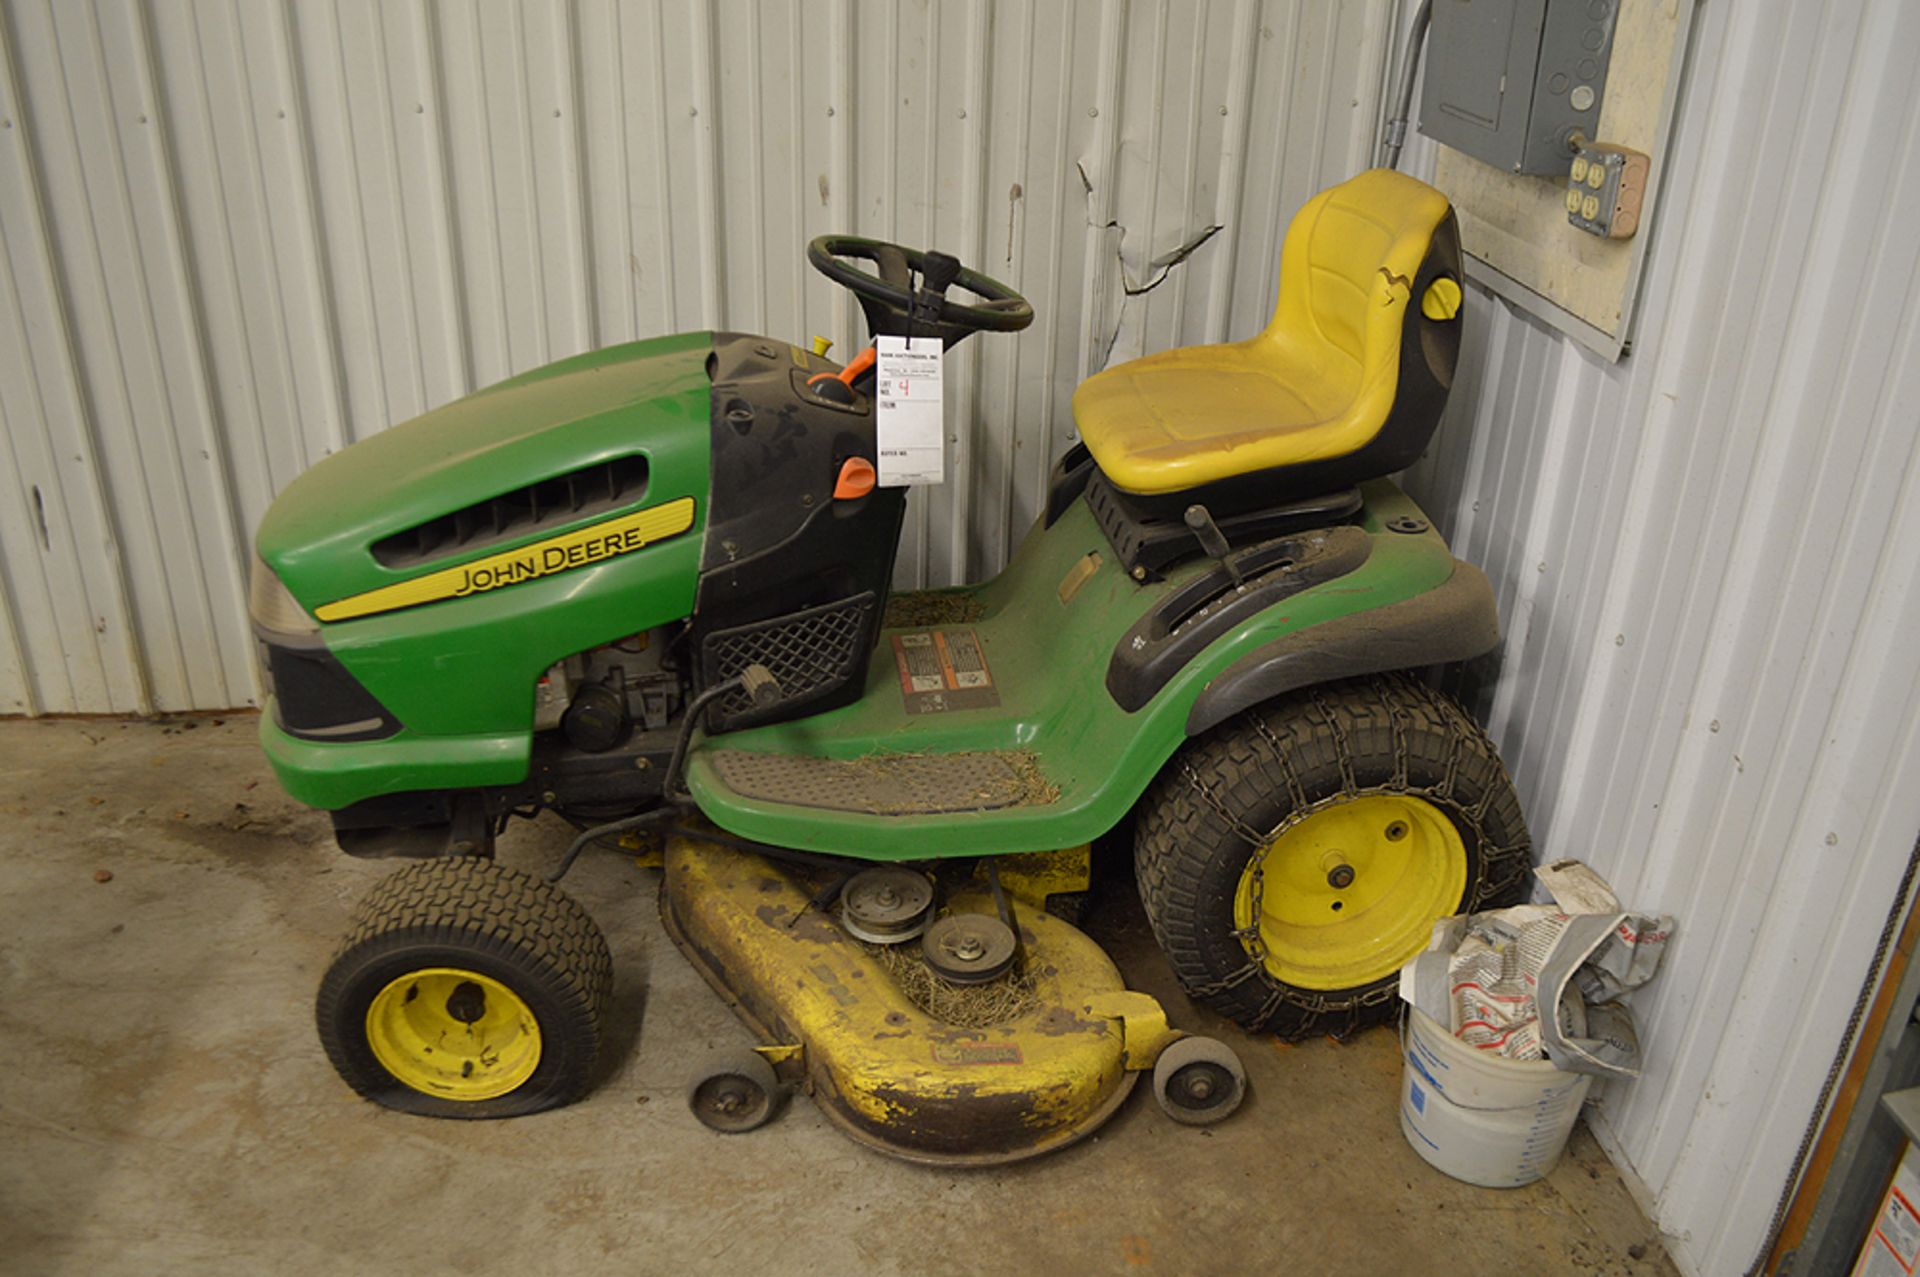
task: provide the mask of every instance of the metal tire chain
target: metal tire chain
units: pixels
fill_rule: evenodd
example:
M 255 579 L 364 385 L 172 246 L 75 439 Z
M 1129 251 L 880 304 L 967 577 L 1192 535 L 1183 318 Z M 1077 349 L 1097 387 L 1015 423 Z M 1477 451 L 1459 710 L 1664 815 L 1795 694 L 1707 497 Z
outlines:
M 1398 674 L 1372 680 L 1387 712 L 1394 766 L 1391 780 L 1364 793 L 1397 793 L 1443 803 L 1469 821 L 1479 846 L 1482 871 L 1469 907 L 1497 895 L 1526 871 L 1530 839 L 1509 847 L 1489 842 L 1485 835 L 1485 816 L 1499 785 L 1486 785 L 1471 809 L 1455 800 L 1464 732 L 1485 735 L 1451 700 L 1434 695 L 1428 687 Z M 1251 710 L 1241 714 L 1238 726 L 1250 727 L 1271 751 L 1290 799 L 1291 812 L 1263 836 L 1227 809 L 1218 794 L 1185 760 L 1181 772 L 1222 822 L 1253 848 L 1249 915 L 1257 920 L 1263 908 L 1264 874 L 1261 861 L 1281 835 L 1318 812 L 1363 794 L 1354 772 L 1351 745 L 1338 715 L 1314 687 L 1308 696 L 1333 745 L 1341 777 L 1341 791 L 1309 805 L 1285 746 L 1262 716 Z M 1331 998 L 1319 992 L 1299 990 L 1268 980 L 1269 993 L 1247 1027 L 1263 1031 L 1282 1008 L 1289 1006 L 1316 1017 L 1345 1011 L 1345 1023 L 1331 1033 L 1342 1040 L 1358 1028 L 1362 1012 L 1389 1003 L 1398 995 L 1395 985 L 1385 984 L 1350 998 Z M 1440 719 L 1451 726 L 1444 779 L 1438 786 L 1415 786 L 1410 783 L 1408 728 L 1411 715 L 1403 703 L 1388 695 L 1390 686 L 1415 695 Z M 1248 954 L 1248 962 L 1228 975 L 1196 987 L 1192 996 L 1206 1000 L 1265 975 L 1265 948 L 1255 923 L 1233 932 Z M 1490 867 L 1517 855 L 1521 873 L 1488 882 Z M 1495 752 L 1488 751 L 1504 779 L 1506 773 Z
M 1469 820 L 1480 837 L 1481 881 L 1469 904 L 1470 909 L 1494 898 L 1524 878 L 1531 865 L 1531 840 L 1522 826 L 1520 840 L 1510 845 L 1493 843 L 1485 839 L 1485 817 L 1495 795 L 1512 784 L 1504 764 L 1483 729 L 1450 698 L 1413 679 L 1397 674 L 1394 679 L 1403 689 L 1419 697 L 1436 716 L 1452 724 L 1455 730 L 1448 733 L 1449 756 L 1440 796 Z M 1470 808 L 1461 807 L 1454 798 L 1462 755 L 1462 739 L 1470 734 L 1487 744 L 1486 756 L 1495 764 L 1496 774 L 1492 779 L 1506 783 L 1483 785 L 1479 800 Z M 1499 865 L 1505 865 L 1509 871 L 1495 878 L 1494 874 Z

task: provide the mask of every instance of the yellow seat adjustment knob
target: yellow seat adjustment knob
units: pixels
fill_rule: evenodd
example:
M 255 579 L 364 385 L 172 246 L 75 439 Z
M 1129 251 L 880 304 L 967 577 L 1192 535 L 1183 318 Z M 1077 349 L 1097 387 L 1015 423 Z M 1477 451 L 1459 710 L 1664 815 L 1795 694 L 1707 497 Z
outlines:
M 1421 312 L 1427 319 L 1439 321 L 1450 320 L 1457 316 L 1462 305 L 1463 293 L 1458 281 L 1442 276 L 1433 280 L 1426 290 L 1421 300 Z

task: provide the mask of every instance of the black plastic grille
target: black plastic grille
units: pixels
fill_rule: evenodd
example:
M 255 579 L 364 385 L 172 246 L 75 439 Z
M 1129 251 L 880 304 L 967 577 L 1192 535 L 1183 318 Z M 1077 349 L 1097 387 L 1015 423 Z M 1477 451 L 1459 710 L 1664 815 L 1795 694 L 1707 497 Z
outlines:
M 865 670 L 866 647 L 871 638 L 876 595 L 870 591 L 842 600 L 709 634 L 702 645 L 701 658 L 704 685 L 710 686 L 735 676 L 755 662 L 768 668 L 780 685 L 780 701 L 769 708 L 756 708 L 744 692 L 732 693 L 716 702 L 708 711 L 709 728 L 718 733 L 790 716 L 798 705 L 828 696 Z
M 626 456 L 534 483 L 452 512 L 374 542 L 370 549 L 375 560 L 388 567 L 405 567 L 512 538 L 631 503 L 643 494 L 648 480 L 648 462 L 645 456 Z

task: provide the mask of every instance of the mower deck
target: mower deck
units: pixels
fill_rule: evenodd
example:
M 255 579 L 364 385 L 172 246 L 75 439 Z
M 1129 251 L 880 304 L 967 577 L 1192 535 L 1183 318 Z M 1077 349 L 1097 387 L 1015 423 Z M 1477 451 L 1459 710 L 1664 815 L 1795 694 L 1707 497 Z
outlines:
M 822 1112 L 856 1141 L 905 1160 L 938 1165 L 998 1164 L 1030 1158 L 1068 1145 L 1096 1129 L 1125 1101 L 1138 1075 L 1173 1037 L 1157 1002 L 1126 990 L 1120 974 L 1100 948 L 1076 928 L 1029 905 L 1016 909 L 1023 977 L 1014 983 L 965 991 L 997 1002 L 975 1003 L 971 1028 L 934 1016 L 903 989 L 900 963 L 917 963 L 911 942 L 888 952 L 856 940 L 812 903 L 818 884 L 801 880 L 803 872 L 748 853 L 689 838 L 673 838 L 666 847 L 661 908 L 667 931 L 692 964 L 755 1033 L 779 1072 L 811 1093 Z M 993 903 L 963 887 L 950 902 L 954 909 L 992 912 Z

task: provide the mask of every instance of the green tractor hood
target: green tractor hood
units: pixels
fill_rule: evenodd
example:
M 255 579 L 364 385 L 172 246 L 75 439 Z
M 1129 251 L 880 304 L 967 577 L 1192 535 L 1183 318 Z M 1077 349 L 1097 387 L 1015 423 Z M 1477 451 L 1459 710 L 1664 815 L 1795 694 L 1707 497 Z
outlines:
M 705 501 L 710 410 L 707 366 L 712 334 L 695 332 L 607 348 L 545 366 L 433 410 L 326 458 L 296 479 L 271 506 L 258 531 L 257 552 L 309 612 L 329 603 L 481 556 L 604 518 L 607 513 L 683 492 Z M 568 508 L 569 480 L 619 461 L 622 481 L 585 509 L 576 490 Z M 418 540 L 376 558 L 373 546 L 421 529 Z M 502 511 L 518 512 L 526 525 L 500 523 Z M 439 539 L 445 551 L 420 550 Z

